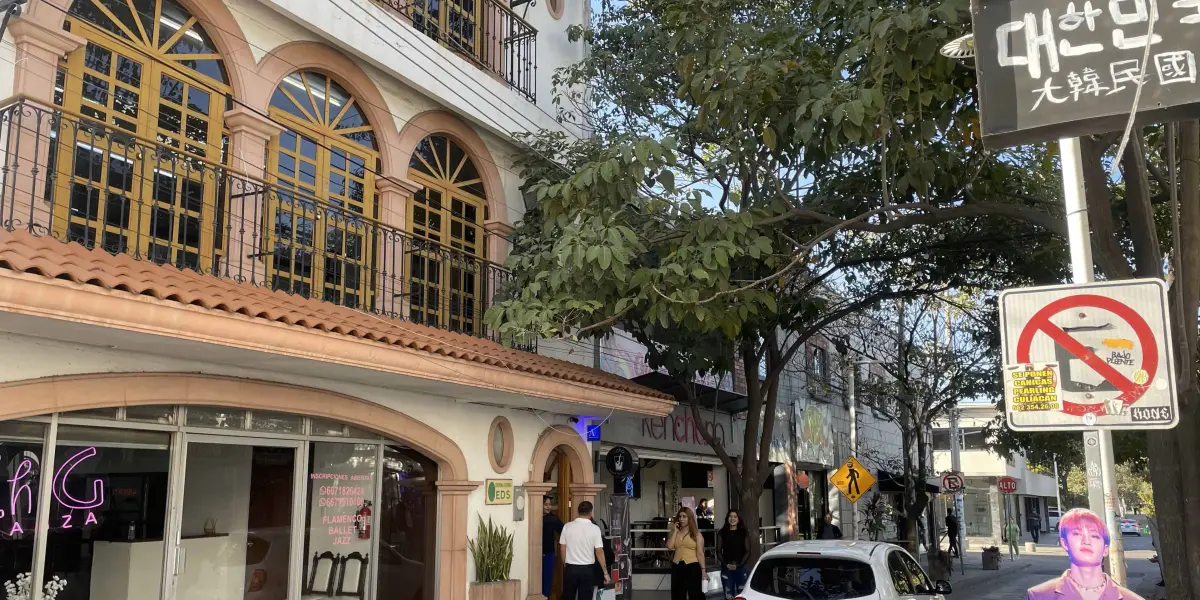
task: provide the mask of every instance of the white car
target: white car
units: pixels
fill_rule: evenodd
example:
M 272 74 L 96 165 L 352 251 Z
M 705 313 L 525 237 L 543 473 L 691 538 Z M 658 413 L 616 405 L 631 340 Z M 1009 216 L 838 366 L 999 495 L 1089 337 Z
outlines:
M 1141 536 L 1141 531 L 1136 520 L 1132 519 L 1121 519 L 1120 524 L 1120 530 L 1122 535 L 1134 535 Z
M 1052 531 L 1058 531 L 1058 525 L 1061 515 L 1059 509 L 1047 509 L 1047 517 L 1049 526 Z
M 801 541 L 784 543 L 764 553 L 755 566 L 739 600 L 847 600 L 852 599 L 875 600 L 941 600 L 952 591 L 949 581 L 931 581 L 917 561 L 904 549 L 895 545 L 881 542 L 832 541 Z

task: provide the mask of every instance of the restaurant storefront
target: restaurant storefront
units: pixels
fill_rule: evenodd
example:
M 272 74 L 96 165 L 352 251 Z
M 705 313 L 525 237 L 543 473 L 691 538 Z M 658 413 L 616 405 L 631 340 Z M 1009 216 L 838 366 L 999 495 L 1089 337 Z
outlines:
M 698 509 L 703 505 L 708 507 L 708 512 L 699 512 L 698 521 L 710 554 L 713 548 L 712 537 L 731 505 L 728 471 L 701 433 L 701 426 L 721 443 L 731 456 L 738 457 L 742 454 L 742 435 L 736 435 L 733 418 L 727 414 L 703 410 L 699 421 L 694 418 L 689 407 L 679 406 L 671 415 L 664 417 L 615 417 L 606 421 L 602 428 L 597 457 L 601 459 L 612 446 L 620 445 L 632 449 L 639 457 L 640 467 L 632 482 L 632 500 L 629 505 L 632 540 L 632 568 L 634 590 L 669 589 L 670 551 L 665 547 L 670 525 L 680 505 Z M 608 497 L 626 489 L 625 483 L 616 481 L 604 471 L 603 460 L 597 459 L 595 481 L 612 485 L 598 497 L 601 517 L 607 519 Z M 716 560 L 707 563 L 715 568 Z
M 344 423 L 290 414 L 209 406 L 146 405 L 78 411 L 0 422 L 0 500 L 0 583 L 13 587 L 55 588 L 57 600 L 131 600 L 163 597 L 202 600 L 258 600 L 339 596 L 412 600 L 424 598 L 435 573 L 433 537 L 438 515 L 432 484 L 437 478 L 437 462 L 409 446 Z

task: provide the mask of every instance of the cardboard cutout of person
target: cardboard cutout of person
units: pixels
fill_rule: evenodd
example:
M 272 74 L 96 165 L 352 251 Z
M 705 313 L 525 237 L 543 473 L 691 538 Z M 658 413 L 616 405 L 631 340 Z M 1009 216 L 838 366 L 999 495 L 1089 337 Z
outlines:
M 1103 562 L 1109 551 L 1110 541 L 1109 533 L 1102 518 L 1087 509 L 1075 508 L 1063 515 L 1059 523 L 1060 544 L 1066 551 L 1070 560 L 1069 568 L 1059 577 L 1054 578 L 1028 590 L 1027 600 L 1143 600 L 1140 596 L 1114 582 L 1103 570 Z

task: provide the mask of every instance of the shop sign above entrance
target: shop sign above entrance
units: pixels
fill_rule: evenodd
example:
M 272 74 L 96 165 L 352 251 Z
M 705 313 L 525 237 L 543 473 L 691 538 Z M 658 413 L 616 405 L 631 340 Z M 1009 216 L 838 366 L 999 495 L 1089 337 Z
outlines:
M 1141 85 L 1137 116 L 1141 123 L 1165 122 L 1195 115 L 1200 98 L 1196 55 L 1200 48 L 1200 5 L 1193 0 L 971 0 L 983 142 L 993 148 L 1123 130 Z
M 1179 418 L 1165 282 L 1148 279 L 1009 290 L 1000 295 L 1000 317 L 1003 353 L 1003 371 L 1007 423 L 1011 429 L 1021 431 L 1120 429 L 1172 429 Z
M 851 503 L 856 503 L 876 482 L 876 478 L 858 461 L 854 457 L 850 457 L 831 477 L 831 481 Z
M 615 446 L 606 453 L 605 460 L 606 468 L 610 474 L 616 477 L 628 477 L 634 474 L 638 467 L 638 461 L 636 456 L 631 449 L 621 446 Z
M 700 420 L 694 417 L 690 406 L 679 405 L 669 416 L 640 418 L 622 417 L 611 417 L 605 423 L 601 432 L 601 441 L 610 444 L 640 448 L 716 456 L 715 452 L 704 438 L 701 428 L 707 431 L 716 441 L 722 445 L 730 456 L 742 456 L 742 435 L 737 435 L 731 414 L 717 413 L 710 410 L 700 410 Z
M 485 505 L 511 505 L 513 502 L 513 483 L 511 479 L 490 479 L 485 481 L 486 498 Z

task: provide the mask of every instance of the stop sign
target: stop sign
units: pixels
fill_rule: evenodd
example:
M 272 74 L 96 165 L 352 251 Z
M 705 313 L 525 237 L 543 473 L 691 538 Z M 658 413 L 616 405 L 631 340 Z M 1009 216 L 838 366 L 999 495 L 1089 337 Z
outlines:
M 1000 478 L 998 482 L 998 489 L 1004 493 L 1009 494 L 1016 492 L 1018 484 L 1016 479 L 1006 476 Z

